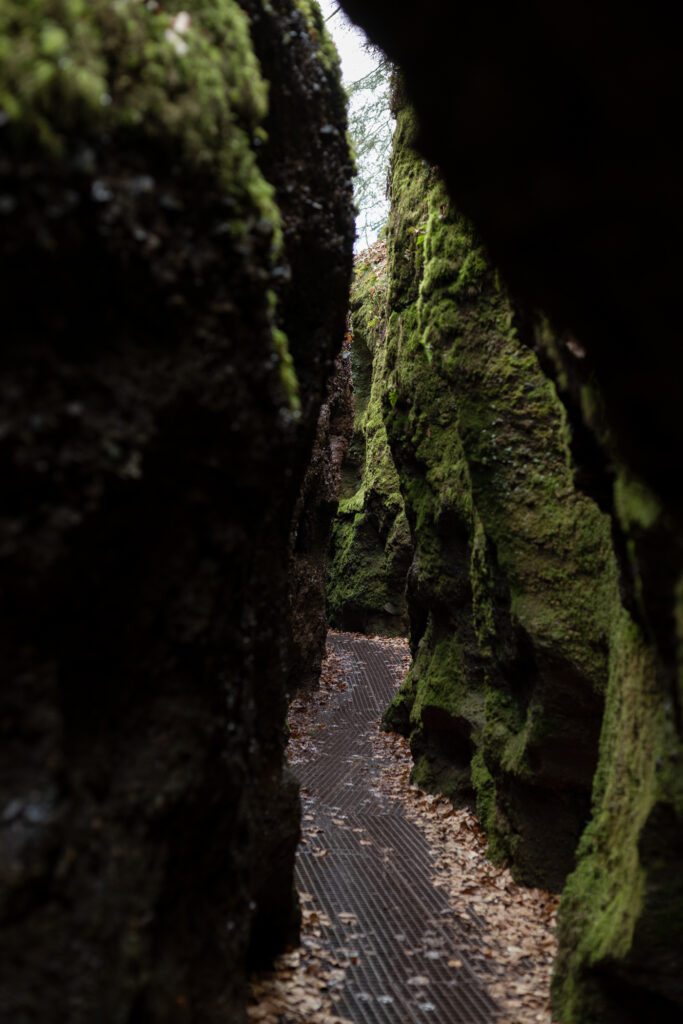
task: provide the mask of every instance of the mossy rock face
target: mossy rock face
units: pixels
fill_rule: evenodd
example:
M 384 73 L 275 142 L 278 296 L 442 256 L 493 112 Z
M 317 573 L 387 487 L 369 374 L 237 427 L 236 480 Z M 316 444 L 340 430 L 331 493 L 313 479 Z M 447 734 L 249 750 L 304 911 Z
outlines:
M 546 322 L 512 305 L 468 222 L 457 213 L 432 170 L 411 148 L 416 126 L 405 108 L 399 114 L 393 170 L 387 363 L 391 368 L 384 414 L 416 550 L 408 585 L 414 665 L 404 686 L 384 716 L 386 725 L 410 735 L 418 784 L 446 792 L 456 801 L 474 803 L 488 834 L 490 857 L 510 863 L 517 879 L 559 888 L 572 864 L 559 912 L 559 950 L 553 985 L 554 1015 L 565 1024 L 632 1024 L 653 1015 L 672 1024 L 682 1018 L 680 880 L 683 875 L 683 798 L 681 730 L 681 551 L 676 529 L 662 502 L 621 462 L 597 387 L 575 339 L 555 336 Z
M 574 485 L 568 426 L 561 401 L 521 334 L 523 324 L 469 223 L 454 209 L 436 172 L 414 151 L 415 125 L 410 109 L 399 110 L 392 174 L 392 210 L 389 227 L 389 317 L 386 342 L 389 371 L 384 414 L 416 551 L 408 582 L 414 662 L 406 692 L 410 694 L 408 730 L 416 760 L 416 778 L 462 802 L 477 803 L 496 859 L 509 861 L 518 880 L 559 887 L 573 863 L 573 854 L 588 813 L 608 667 L 607 656 L 609 621 L 617 585 L 608 518 Z M 406 720 L 404 692 L 385 721 Z
M 0 898 L 0 1006 L 12 1021 L 243 1021 L 247 964 L 262 962 L 296 934 L 297 909 L 292 886 L 299 809 L 296 785 L 282 772 L 289 642 L 288 537 L 327 381 L 344 336 L 353 232 L 344 98 L 314 4 L 187 0 L 157 4 L 123 0 L 8 0 L 0 8 L 0 197 L 3 333 L 0 357 L 1 589 Z
M 329 622 L 333 627 L 355 631 L 391 635 L 407 635 L 408 619 L 405 593 L 406 579 L 412 556 L 412 544 L 397 472 L 394 464 L 383 418 L 383 404 L 387 394 L 389 372 L 386 358 L 387 286 L 386 245 L 380 241 L 357 258 L 351 301 L 351 346 L 350 353 L 355 409 L 353 437 L 342 470 L 341 498 L 333 530 L 327 593 Z
M 677 563 L 675 533 L 650 489 L 622 468 L 618 473 L 615 488 L 616 524 L 627 538 L 622 583 L 631 613 L 616 605 L 610 639 L 610 671 L 598 769 L 595 777 L 592 819 L 583 836 L 577 854 L 577 868 L 569 878 L 562 899 L 558 924 L 559 951 L 553 981 L 553 1002 L 558 1019 L 571 1024 L 631 1023 L 652 1017 L 673 1024 L 683 1015 L 683 985 L 680 968 L 680 951 L 683 946 L 683 747 L 680 724 L 681 588 L 672 586 L 671 575 Z M 660 614 L 668 606 L 674 614 Z

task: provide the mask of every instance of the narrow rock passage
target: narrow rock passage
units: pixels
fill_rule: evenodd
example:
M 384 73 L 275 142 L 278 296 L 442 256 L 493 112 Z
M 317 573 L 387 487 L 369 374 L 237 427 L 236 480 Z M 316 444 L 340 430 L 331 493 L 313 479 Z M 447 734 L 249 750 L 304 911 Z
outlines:
M 336 999 L 336 1012 L 359 1024 L 467 1024 L 497 1021 L 501 1011 L 474 974 L 471 961 L 480 959 L 476 946 L 477 920 L 473 911 L 470 929 L 461 923 L 444 895 L 432 884 L 435 862 L 423 834 L 406 817 L 401 806 L 383 793 L 378 785 L 381 766 L 372 743 L 382 713 L 395 691 L 403 652 L 371 639 L 341 634 L 329 634 L 330 645 L 343 664 L 347 689 L 336 693 L 317 723 L 314 751 L 308 761 L 293 766 L 302 786 L 305 837 L 298 857 L 297 880 L 304 904 L 311 899 L 322 912 L 320 920 L 325 942 L 347 970 Z

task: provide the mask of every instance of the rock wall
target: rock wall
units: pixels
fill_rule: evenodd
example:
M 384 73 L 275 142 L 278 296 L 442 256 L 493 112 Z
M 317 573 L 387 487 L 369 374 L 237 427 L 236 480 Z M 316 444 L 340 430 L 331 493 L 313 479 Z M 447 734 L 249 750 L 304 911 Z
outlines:
M 669 1021 L 680 1020 L 680 886 L 683 840 L 681 596 L 683 521 L 678 469 L 683 427 L 680 412 L 681 349 L 675 340 L 678 330 L 677 294 L 683 270 L 683 253 L 678 244 L 683 211 L 680 189 L 683 154 L 672 142 L 670 119 L 683 98 L 683 83 L 672 21 L 659 10 L 631 15 L 608 0 L 573 8 L 488 2 L 469 9 L 437 0 L 425 11 L 378 1 L 344 0 L 344 5 L 400 65 L 422 123 L 420 149 L 441 165 L 452 196 L 473 222 L 520 304 L 546 311 L 554 331 L 533 331 L 539 363 L 555 382 L 567 409 L 578 482 L 610 516 L 620 592 L 619 606 L 610 601 L 608 683 L 591 824 L 580 845 L 577 871 L 569 880 L 561 910 L 560 951 L 555 980 L 555 1014 L 561 1022 L 632 1022 L 651 1015 Z
M 0 11 L 0 195 L 3 337 L 0 359 L 0 556 L 2 560 L 0 802 L 0 1017 L 14 1022 L 243 1021 L 245 967 L 269 957 L 297 927 L 291 870 L 298 831 L 298 792 L 282 768 L 289 637 L 287 570 L 292 517 L 313 443 L 320 405 L 344 332 L 353 232 L 344 101 L 332 52 L 315 4 L 189 0 L 160 4 L 73 0 L 7 0 Z
M 460 209 L 477 225 L 495 264 L 529 307 L 543 309 L 558 327 L 570 327 L 590 355 L 612 431 L 630 468 L 648 482 L 681 524 L 683 497 L 671 469 L 683 447 L 683 423 L 677 413 L 683 354 L 675 342 L 678 317 L 675 300 L 683 266 L 683 255 L 677 242 L 683 220 L 683 201 L 677 184 L 683 173 L 683 153 L 673 142 L 670 126 L 683 96 L 683 83 L 673 18 L 661 11 L 626 12 L 613 0 L 599 0 L 572 8 L 491 0 L 473 6 L 431 0 L 427 9 L 386 0 L 344 0 L 343 6 L 400 66 L 422 125 L 420 148 L 441 168 Z
M 290 657 L 290 693 L 316 687 L 319 679 L 328 625 L 326 597 L 328 556 L 334 520 L 340 496 L 342 467 L 353 431 L 353 401 L 350 354 L 347 340 L 337 358 L 333 375 L 329 382 L 325 401 L 321 407 L 313 451 L 295 510 L 290 542 L 290 566 L 289 573 L 292 649 Z
M 617 589 L 608 518 L 574 486 L 567 419 L 555 390 L 519 334 L 527 330 L 470 224 L 453 207 L 438 173 L 415 152 L 415 120 L 411 108 L 399 109 L 392 171 L 389 252 L 390 278 L 385 417 L 416 550 L 408 578 L 414 665 L 384 721 L 409 734 L 416 763 L 414 777 L 423 787 L 447 792 L 456 801 L 475 802 L 489 835 L 491 856 L 509 861 L 517 879 L 559 888 L 572 865 L 574 851 L 588 815 L 606 680 L 610 600 Z
M 381 241 L 357 257 L 351 297 L 351 362 L 355 411 L 353 435 L 342 469 L 341 499 L 333 530 L 327 594 L 329 621 L 332 626 L 344 630 L 405 636 L 409 627 L 404 584 L 412 557 L 412 545 L 398 478 L 386 432 L 382 408 L 386 393 L 386 324 L 387 258 L 385 242 Z

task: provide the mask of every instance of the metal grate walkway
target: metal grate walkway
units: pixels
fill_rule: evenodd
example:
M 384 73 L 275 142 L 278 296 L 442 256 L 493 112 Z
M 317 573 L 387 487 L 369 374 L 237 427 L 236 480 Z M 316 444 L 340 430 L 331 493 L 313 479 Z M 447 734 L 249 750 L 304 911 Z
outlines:
M 336 1012 L 360 1024 L 492 1024 L 501 1014 L 470 966 L 480 961 L 476 943 L 478 928 L 476 915 L 469 911 L 470 924 L 455 916 L 448 901 L 431 883 L 434 862 L 428 845 L 418 828 L 406 819 L 401 807 L 379 792 L 376 783 L 381 766 L 373 759 L 371 737 L 396 688 L 396 671 L 402 655 L 384 644 L 365 638 L 338 634 L 327 637 L 334 652 L 342 661 L 348 686 L 321 715 L 316 755 L 307 764 L 296 766 L 306 817 L 308 845 L 300 847 L 296 875 L 300 890 L 310 893 L 329 921 L 322 924 L 330 948 L 347 969 Z

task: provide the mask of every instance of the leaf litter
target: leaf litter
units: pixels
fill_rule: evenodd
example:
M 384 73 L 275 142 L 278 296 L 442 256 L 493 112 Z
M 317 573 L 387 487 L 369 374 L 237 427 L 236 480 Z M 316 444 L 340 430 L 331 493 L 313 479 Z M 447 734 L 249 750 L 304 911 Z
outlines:
M 455 807 L 446 797 L 425 793 L 409 781 L 413 763 L 407 738 L 382 731 L 380 723 L 373 738 L 374 758 L 381 766 L 378 787 L 384 796 L 401 804 L 408 818 L 421 830 L 432 852 L 436 871 L 431 883 L 446 896 L 456 916 L 467 930 L 476 922 L 479 958 L 469 958 L 472 969 L 504 1011 L 495 1024 L 554 1024 L 550 1008 L 550 981 L 556 949 L 555 926 L 559 897 L 554 894 L 517 885 L 508 869 L 494 866 L 486 857 L 486 836 L 472 811 Z M 333 1011 L 355 953 L 347 949 L 344 959 L 325 946 L 324 928 L 330 924 L 310 893 L 299 893 L 302 906 L 301 946 L 288 950 L 276 959 L 272 971 L 252 975 L 248 1020 L 262 1024 L 353 1024 Z M 317 718 L 338 694 L 348 689 L 341 660 L 327 647 L 318 690 L 297 695 L 290 705 L 288 759 L 294 765 L 316 755 L 315 738 L 321 728 Z M 403 653 L 395 684 L 400 685 L 410 665 L 409 645 L 405 639 L 371 636 L 374 640 Z M 309 814 L 302 821 L 303 843 L 319 831 Z M 429 977 L 417 974 L 406 982 L 418 988 L 429 983 Z M 339 919 L 354 925 L 355 915 L 340 913 Z M 451 959 L 448 966 L 462 968 L 461 960 Z M 341 818 L 336 827 L 348 827 Z

